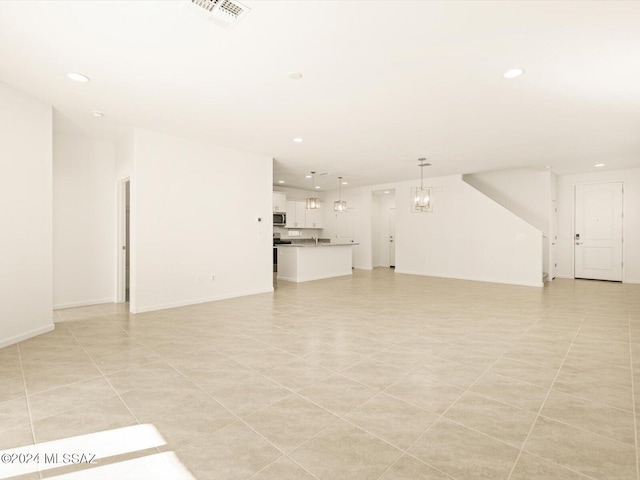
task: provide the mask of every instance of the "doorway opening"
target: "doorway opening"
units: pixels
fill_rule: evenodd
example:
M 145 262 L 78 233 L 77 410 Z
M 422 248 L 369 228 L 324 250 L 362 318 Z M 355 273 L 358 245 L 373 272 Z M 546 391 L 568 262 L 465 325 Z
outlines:
M 372 266 L 379 267 L 395 268 L 396 262 L 396 235 L 395 231 L 396 215 L 396 202 L 394 189 L 387 189 L 372 192 Z
M 117 299 L 117 303 L 129 302 L 130 298 L 130 198 L 130 179 L 128 178 L 118 182 L 118 249 L 117 256 L 118 262 Z
M 610 182 L 595 184 L 576 185 L 574 192 L 574 277 L 584 279 L 618 281 L 623 281 L 623 182 Z

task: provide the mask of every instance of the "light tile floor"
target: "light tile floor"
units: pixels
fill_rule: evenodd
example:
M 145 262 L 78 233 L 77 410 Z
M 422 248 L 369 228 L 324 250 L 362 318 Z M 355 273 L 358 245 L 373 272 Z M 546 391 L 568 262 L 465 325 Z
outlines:
M 161 450 L 173 451 L 197 479 L 355 480 L 360 479 L 465 479 L 555 480 L 602 479 L 639 480 L 636 411 L 640 405 L 640 285 L 557 279 L 543 289 L 395 274 L 387 268 L 357 272 L 351 277 L 296 284 L 280 282 L 273 293 L 137 315 L 127 314 L 125 305 L 110 304 L 58 311 L 55 331 L 0 350 L 0 445 L 2 449 L 143 423 L 154 424 L 168 442 Z M 61 470 L 50 470 L 41 477 L 59 474 Z

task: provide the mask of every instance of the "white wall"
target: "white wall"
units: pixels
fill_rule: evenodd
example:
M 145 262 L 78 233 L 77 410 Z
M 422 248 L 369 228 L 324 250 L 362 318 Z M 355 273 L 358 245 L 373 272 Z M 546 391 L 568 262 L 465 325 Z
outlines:
M 535 286 L 542 286 L 542 232 L 463 181 L 460 175 L 425 179 L 425 184 L 433 187 L 434 213 L 411 213 L 410 194 L 411 188 L 419 184 L 420 180 L 356 188 L 343 190 L 343 199 L 348 200 L 348 206 L 356 216 L 354 240 L 361 244 L 353 251 L 357 259 L 356 268 L 371 268 L 373 263 L 371 221 L 373 209 L 372 191 L 395 188 L 396 196 L 396 272 Z M 331 197 L 334 192 L 327 192 L 326 196 Z M 330 234 L 335 234 L 335 228 L 331 228 Z
M 116 199 L 114 185 L 115 151 L 114 143 L 65 134 L 55 134 L 53 138 L 53 300 L 54 308 L 66 308 L 76 306 L 113 302 L 114 296 L 115 216 Z
M 342 189 L 342 200 L 347 201 L 347 213 L 335 213 L 332 208 L 323 210 L 324 228 L 322 234 L 323 238 L 328 238 L 334 241 L 353 241 L 359 245 L 353 247 L 353 268 L 371 270 L 373 266 L 372 226 L 371 219 L 373 202 L 372 197 L 372 191 L 383 187 L 376 186 L 372 187 L 365 187 Z M 333 201 L 338 200 L 338 190 L 324 192 L 320 195 L 325 204 L 333 205 Z M 338 228 L 340 223 L 342 227 Z M 391 184 L 390 188 L 394 188 Z
M 272 291 L 272 161 L 270 157 L 260 156 L 142 129 L 135 129 L 135 162 L 132 189 L 132 217 L 136 219 L 132 240 L 132 277 L 131 308 L 135 313 L 232 297 Z
M 433 199 L 433 213 L 411 213 L 410 208 L 410 189 L 416 182 L 405 182 L 396 186 L 396 272 L 535 286 L 542 286 L 542 232 L 487 197 L 463 181 L 459 175 L 429 179 L 434 188 Z
M 0 348 L 53 329 L 52 312 L 52 108 L 5 85 L 0 83 L 0 218 L 2 222 L 2 234 L 0 240 Z
M 621 170 L 596 172 L 583 174 L 558 176 L 558 260 L 557 277 L 574 278 L 574 257 L 573 253 L 574 245 L 574 185 L 615 181 L 622 181 L 624 185 L 623 258 L 623 281 L 630 283 L 640 283 L 640 168 Z
M 462 175 L 465 181 L 509 210 L 519 216 L 545 234 L 549 234 L 550 177 L 552 172 L 546 171 L 539 171 L 531 169 L 508 169 L 504 170 Z

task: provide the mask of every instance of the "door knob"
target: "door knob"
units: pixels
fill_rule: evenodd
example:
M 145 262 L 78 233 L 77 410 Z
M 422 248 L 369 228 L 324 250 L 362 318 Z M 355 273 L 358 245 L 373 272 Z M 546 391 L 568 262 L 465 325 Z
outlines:
M 580 245 L 583 243 L 581 242 L 576 242 L 575 245 Z

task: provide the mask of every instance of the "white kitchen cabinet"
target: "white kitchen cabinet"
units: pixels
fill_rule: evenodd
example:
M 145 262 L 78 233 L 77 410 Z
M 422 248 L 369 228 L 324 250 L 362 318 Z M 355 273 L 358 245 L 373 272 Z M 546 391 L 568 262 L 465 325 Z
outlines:
M 273 202 L 273 212 L 281 213 L 286 211 L 286 194 L 279 192 L 273 192 L 272 196 Z
M 299 214 L 299 204 L 302 202 L 286 201 L 286 228 L 304 228 L 305 219 L 303 210 L 301 217 Z M 297 217 L 300 216 L 300 219 Z
M 322 220 L 321 209 L 314 209 L 312 210 L 306 210 L 306 216 L 305 218 L 306 228 L 323 228 L 322 224 Z
M 315 228 L 319 229 L 323 228 L 320 211 L 319 209 L 315 210 L 306 210 L 306 202 L 296 201 L 286 201 L 286 228 L 298 228 L 302 229 Z

